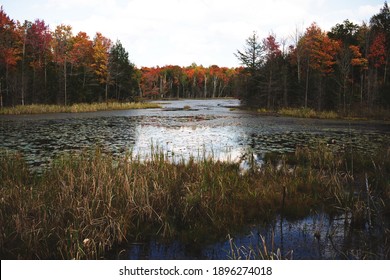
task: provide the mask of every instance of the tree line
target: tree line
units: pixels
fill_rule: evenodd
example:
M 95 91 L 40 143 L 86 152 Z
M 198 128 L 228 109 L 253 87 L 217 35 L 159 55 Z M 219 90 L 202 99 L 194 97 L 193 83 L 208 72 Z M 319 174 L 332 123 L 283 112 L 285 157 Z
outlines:
M 75 36 L 72 31 L 72 27 L 68 25 L 59 25 L 52 31 L 44 21 L 38 19 L 33 22 L 25 21 L 24 23 L 16 22 L 9 17 L 1 6 L 0 11 L 0 100 L 1 106 L 21 105 L 34 103 L 55 104 L 62 104 L 67 105 L 71 103 L 101 101 L 111 99 L 123 100 L 128 99 L 136 94 L 137 88 L 137 72 L 134 64 L 130 62 L 128 53 L 119 40 L 115 43 L 98 32 L 92 40 L 85 32 L 80 32 Z
M 240 89 L 238 83 L 233 81 L 242 68 L 232 69 L 214 65 L 207 68 L 193 64 L 187 67 L 173 66 L 136 68 L 130 60 L 129 55 L 119 40 L 114 43 L 99 32 L 91 39 L 84 31 L 74 35 L 70 25 L 59 25 L 53 30 L 42 20 L 38 19 L 33 22 L 26 21 L 22 23 L 13 21 L 1 7 L 0 12 L 0 107 L 30 104 L 62 104 L 66 105 L 76 103 L 114 100 L 121 101 L 130 101 L 141 98 L 201 98 L 235 96 L 240 94 L 233 89 Z
M 390 52 L 390 12 L 386 1 L 383 8 L 366 23 L 359 25 L 346 20 L 342 23 L 334 25 L 327 33 L 314 22 L 304 31 L 297 30 L 292 38 L 293 44 L 287 44 L 288 39 L 278 42 L 274 33 L 261 40 L 255 32 L 247 39 L 243 49 L 234 53 L 243 67 L 230 68 L 214 65 L 207 67 L 199 66 L 194 63 L 187 67 L 172 65 L 161 67 L 146 67 L 138 68 L 130 61 L 128 53 L 119 40 L 114 43 L 99 32 L 91 39 L 84 31 L 74 35 L 70 25 L 59 25 L 53 30 L 42 20 L 15 22 L 0 7 L 0 106 L 12 106 L 20 104 L 42 103 L 47 104 L 66 104 L 112 100 L 127 101 L 142 98 L 197 98 L 238 97 L 247 105 L 272 109 L 283 107 L 308 107 L 320 110 L 334 110 L 346 112 L 363 108 L 390 107 L 390 84 L 388 70 L 388 63 Z
M 327 32 L 321 29 L 316 23 L 312 23 L 304 32 L 296 31 L 293 37 L 294 44 L 287 46 L 285 39 L 280 43 L 276 41 L 276 35 L 271 35 L 260 41 L 255 31 L 246 41 L 243 50 L 238 50 L 235 54 L 244 67 L 246 76 L 246 90 L 242 98 L 248 104 L 263 107 L 270 109 L 281 107 L 309 107 L 318 110 L 335 110 L 346 113 L 364 108 L 372 109 L 380 107 L 389 109 L 390 103 L 390 82 L 388 70 L 388 65 L 390 53 L 390 11 L 386 1 L 379 13 L 373 16 L 368 24 L 363 22 L 360 26 L 347 20 L 334 26 Z
M 140 89 L 140 93 L 145 96 L 161 98 L 212 98 L 231 97 L 243 95 L 241 91 L 243 84 L 239 79 L 244 73 L 244 67 L 234 68 L 220 67 L 216 65 L 208 67 L 199 66 L 194 63 L 191 66 L 183 67 L 172 65 L 161 67 L 154 67 L 150 68 L 146 67 L 141 68 Z

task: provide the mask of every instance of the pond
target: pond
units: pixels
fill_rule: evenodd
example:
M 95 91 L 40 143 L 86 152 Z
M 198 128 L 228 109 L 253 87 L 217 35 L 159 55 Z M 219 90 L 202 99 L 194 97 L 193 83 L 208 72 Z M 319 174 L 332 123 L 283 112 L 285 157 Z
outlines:
M 351 122 L 332 120 L 304 119 L 261 115 L 233 109 L 239 105 L 239 100 L 230 99 L 220 100 L 180 100 L 161 103 L 162 109 L 131 110 L 85 113 L 70 113 L 12 116 L 0 116 L 0 147 L 22 152 L 31 166 L 44 166 L 60 153 L 91 147 L 91 145 L 101 145 L 116 155 L 131 151 L 136 154 L 147 155 L 151 150 L 151 146 L 164 151 L 173 159 L 177 159 L 207 155 L 218 159 L 241 160 L 248 151 L 256 154 L 260 159 L 267 152 L 285 152 L 294 151 L 297 145 L 315 145 L 319 143 L 326 143 L 333 139 L 341 146 L 364 151 L 372 151 L 383 145 L 390 137 L 390 124 L 371 122 Z
M 216 159 L 240 162 L 243 169 L 246 165 L 246 154 L 253 153 L 260 164 L 267 152 L 285 153 L 294 151 L 297 146 L 314 146 L 321 143 L 335 142 L 338 147 L 370 153 L 387 145 L 390 141 L 390 124 L 386 123 L 369 121 L 362 122 L 334 120 L 304 119 L 264 115 L 238 110 L 239 100 L 231 99 L 215 99 L 211 100 L 177 100 L 160 102 L 162 109 L 149 109 L 83 113 L 70 113 L 12 116 L 0 116 L 0 148 L 22 152 L 32 169 L 39 172 L 57 156 L 64 152 L 81 150 L 98 144 L 116 155 L 131 152 L 146 158 L 153 148 L 163 151 L 173 161 L 195 157 L 211 156 Z M 235 248 L 245 245 L 253 248 L 262 243 L 260 236 L 264 236 L 269 247 L 280 248 L 283 255 L 291 254 L 294 259 L 308 259 L 359 258 L 359 251 L 354 249 L 353 243 L 368 239 L 361 237 L 369 234 L 372 241 L 368 246 L 377 247 L 375 233 L 364 231 L 351 233 L 342 226 L 346 217 L 329 217 L 320 213 L 315 213 L 304 219 L 288 221 L 279 216 L 273 223 L 266 225 L 250 225 L 235 236 L 227 237 L 218 243 L 206 244 L 185 244 L 178 242 L 162 243 L 156 240 L 150 240 L 143 243 L 131 244 L 120 254 L 121 258 L 165 259 L 224 259 L 230 257 L 232 245 L 231 238 Z M 347 244 L 352 248 L 346 257 L 340 248 Z M 313 236 L 316 231 L 320 233 L 321 238 Z

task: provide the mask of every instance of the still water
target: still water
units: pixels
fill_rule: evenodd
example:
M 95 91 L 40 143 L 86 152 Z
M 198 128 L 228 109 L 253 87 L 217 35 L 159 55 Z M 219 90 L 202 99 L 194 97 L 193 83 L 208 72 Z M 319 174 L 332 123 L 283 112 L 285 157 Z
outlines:
M 238 110 L 239 100 L 229 99 L 219 100 L 182 100 L 161 102 L 162 109 L 132 110 L 86 113 L 72 113 L 14 116 L 0 116 L 0 148 L 22 152 L 32 169 L 38 172 L 47 166 L 57 156 L 64 152 L 81 150 L 98 144 L 117 156 L 129 152 L 147 158 L 152 146 L 166 153 L 173 161 L 194 156 L 212 156 L 216 159 L 238 161 L 245 169 L 245 154 L 249 152 L 254 153 L 257 160 L 261 161 L 266 152 L 291 152 L 299 145 L 315 146 L 319 143 L 327 143 L 333 138 L 340 147 L 369 152 L 381 149 L 390 142 L 390 124 L 373 122 L 354 122 L 330 120 L 304 119 L 262 115 Z M 289 222 L 278 217 L 272 225 L 261 226 L 255 225 L 249 226 L 236 236 L 232 236 L 235 246 L 245 245 L 255 247 L 261 244 L 260 235 L 265 237 L 270 246 L 281 249 L 283 254 L 292 253 L 293 259 L 359 258 L 359 253 L 352 248 L 347 256 L 340 253 L 346 243 L 357 242 L 360 233 L 351 234 L 342 229 L 343 217 L 327 217 L 320 214 L 314 214 L 301 220 Z M 228 237 L 218 243 L 191 246 L 177 242 L 166 244 L 152 240 L 145 243 L 131 245 L 119 255 L 125 258 L 167 259 L 223 259 L 229 257 L 230 244 Z M 322 232 L 322 238 L 314 238 L 313 231 Z M 376 240 L 374 235 L 370 240 Z
M 390 124 L 381 124 L 373 122 L 350 122 L 334 120 L 323 120 L 265 116 L 233 109 L 239 105 L 239 100 L 229 99 L 225 100 L 181 100 L 161 103 L 163 109 L 132 110 L 86 113 L 71 113 L 13 116 L 0 116 L 0 147 L 22 152 L 31 166 L 41 166 L 47 164 L 56 156 L 62 153 L 87 148 L 97 144 L 116 154 L 120 154 L 131 151 L 136 154 L 147 155 L 153 146 L 162 150 L 174 159 L 178 159 L 206 154 L 221 159 L 240 160 L 246 152 L 251 151 L 260 157 L 267 152 L 286 152 L 293 151 L 297 145 L 314 145 L 327 142 L 331 139 L 335 139 L 337 143 L 357 150 L 370 151 L 382 146 L 390 137 Z M 184 106 L 190 106 L 190 109 L 183 110 Z

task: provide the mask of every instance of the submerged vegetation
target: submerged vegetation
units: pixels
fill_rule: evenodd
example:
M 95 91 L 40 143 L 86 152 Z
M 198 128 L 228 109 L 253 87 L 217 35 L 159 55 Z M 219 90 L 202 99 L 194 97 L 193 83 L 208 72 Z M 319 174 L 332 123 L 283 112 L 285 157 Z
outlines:
M 91 112 L 109 110 L 116 110 L 137 109 L 160 108 L 160 105 L 156 103 L 132 102 L 123 103 L 115 102 L 110 102 L 108 103 L 95 103 L 89 104 L 85 103 L 81 103 L 68 106 L 54 105 L 39 105 L 37 104 L 11 107 L 1 108 L 0 110 L 0 114 L 9 115 L 31 114 L 54 113 L 70 113 Z
M 99 148 L 78 153 L 67 154 L 54 160 L 51 165 L 40 174 L 33 173 L 26 164 L 22 155 L 3 151 L 0 158 L 0 191 L 1 195 L 0 212 L 0 255 L 2 259 L 16 258 L 21 259 L 90 259 L 107 258 L 111 250 L 127 243 L 154 237 L 169 240 L 173 238 L 190 242 L 208 242 L 222 238 L 248 223 L 271 220 L 276 215 L 282 215 L 287 218 L 298 218 L 317 211 L 324 211 L 332 215 L 347 213 L 346 226 L 353 228 L 378 228 L 382 233 L 385 250 L 382 257 L 388 258 L 390 253 L 390 232 L 388 223 L 390 214 L 390 151 L 371 156 L 334 150 L 330 147 L 321 145 L 315 149 L 297 148 L 296 152 L 288 155 L 270 154 L 266 156 L 264 164 L 259 167 L 253 163 L 248 170 L 241 170 L 238 163 L 216 161 L 211 158 L 193 158 L 174 163 L 162 152 L 154 151 L 148 159 L 142 159 L 131 154 L 121 157 L 115 157 Z M 272 258 L 277 256 L 262 250 L 263 257 Z

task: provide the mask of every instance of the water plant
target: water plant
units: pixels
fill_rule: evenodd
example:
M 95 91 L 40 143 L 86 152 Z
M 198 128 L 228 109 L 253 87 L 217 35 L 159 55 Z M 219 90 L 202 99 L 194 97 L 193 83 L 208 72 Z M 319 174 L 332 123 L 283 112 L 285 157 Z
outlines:
M 282 255 L 280 248 L 274 249 L 274 243 L 271 239 L 271 249 L 267 244 L 265 237 L 261 235 L 259 237 L 259 242 L 255 246 L 251 245 L 247 246 L 237 246 L 235 243 L 233 238 L 229 235 L 229 250 L 228 254 L 231 259 L 236 260 L 278 260 L 293 259 L 293 251 L 289 251 L 286 255 Z

